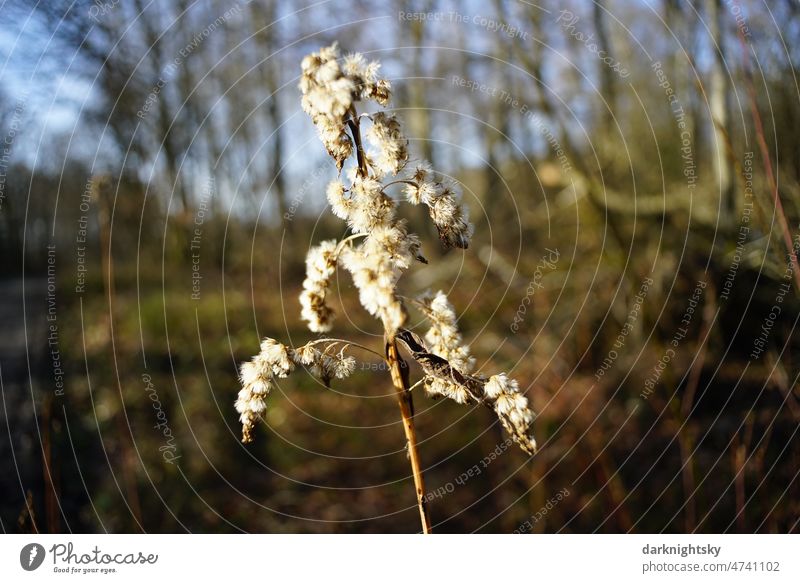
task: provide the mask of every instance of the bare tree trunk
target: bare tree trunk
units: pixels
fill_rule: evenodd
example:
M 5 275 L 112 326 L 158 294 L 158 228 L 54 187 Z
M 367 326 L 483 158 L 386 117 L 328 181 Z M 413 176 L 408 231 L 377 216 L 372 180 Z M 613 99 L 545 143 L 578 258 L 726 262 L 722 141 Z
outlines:
M 180 174 L 179 162 L 180 148 L 176 141 L 177 136 L 175 130 L 179 124 L 173 122 L 172 116 L 167 103 L 168 92 L 162 90 L 158 96 L 157 120 L 156 125 L 156 139 L 160 140 L 161 147 L 167 170 L 167 178 L 173 188 L 177 191 L 181 206 L 181 213 L 178 219 L 188 241 L 189 217 L 192 211 L 188 192 Z M 140 19 L 145 39 L 153 55 L 153 70 L 160 82 L 166 61 L 164 51 L 163 37 L 159 38 L 156 29 L 145 14 L 141 2 L 137 0 L 136 5 L 141 15 Z M 184 62 L 183 67 L 188 66 Z
M 415 79 L 408 83 L 409 95 L 409 105 L 411 110 L 407 116 L 411 130 L 411 137 L 420 140 L 416 145 L 423 158 L 427 160 L 435 167 L 433 145 L 430 139 L 431 135 L 431 125 L 430 112 L 428 108 L 425 89 L 425 81 L 421 79 Z M 411 36 L 411 43 L 414 47 L 413 51 L 412 66 L 415 75 L 419 75 L 423 72 L 422 59 L 423 61 L 422 46 L 424 39 L 424 27 L 422 21 L 414 21 L 409 24 Z M 412 11 L 411 3 L 405 2 L 403 10 Z M 422 7 L 425 12 L 431 10 L 429 1 Z
M 284 151 L 283 134 L 280 128 L 282 117 L 281 105 L 278 99 L 277 90 L 280 82 L 277 66 L 273 60 L 263 62 L 260 67 L 265 90 L 269 96 L 266 106 L 266 119 L 269 129 L 274 132 L 268 152 L 269 163 L 268 174 L 266 182 L 271 185 L 270 192 L 274 194 L 280 222 L 287 211 L 285 176 L 282 171 Z M 278 43 L 275 42 L 276 26 L 268 26 L 275 21 L 275 5 L 272 1 L 262 5 L 253 2 L 250 6 L 254 27 L 257 31 L 255 38 L 263 59 L 273 53 Z
M 712 40 L 716 44 L 710 78 L 710 94 L 709 99 L 714 139 L 713 165 L 721 199 L 721 206 L 727 213 L 728 222 L 732 222 L 738 211 L 733 188 L 734 183 L 733 168 L 727 153 L 725 129 L 728 123 L 730 107 L 729 103 L 730 83 L 725 68 L 725 51 L 722 30 L 722 19 L 721 0 L 707 0 L 708 18 Z
M 695 10 L 683 15 L 683 24 L 687 30 L 686 36 L 689 56 L 675 55 L 677 66 L 679 58 L 681 63 L 686 59 L 685 65 L 679 69 L 682 74 L 678 77 L 679 81 L 676 85 L 676 91 L 680 90 L 679 99 L 688 101 L 690 113 L 692 139 L 694 143 L 694 153 L 695 163 L 698 168 L 708 167 L 708 159 L 706 146 L 707 138 L 705 134 L 707 127 L 705 119 L 706 105 L 704 92 L 695 90 L 697 83 L 696 72 L 697 64 L 692 56 L 705 50 L 702 45 L 706 37 L 706 30 L 695 13 L 699 8 L 699 3 L 704 0 L 694 0 Z
M 614 71 L 602 60 L 598 60 L 602 96 L 605 101 L 601 106 L 601 129 L 603 133 L 603 138 L 607 140 L 613 135 L 614 119 L 616 108 L 616 97 L 617 91 Z M 606 15 L 603 0 L 596 0 L 593 4 L 593 21 L 600 47 L 610 55 L 614 54 L 611 45 L 607 28 Z

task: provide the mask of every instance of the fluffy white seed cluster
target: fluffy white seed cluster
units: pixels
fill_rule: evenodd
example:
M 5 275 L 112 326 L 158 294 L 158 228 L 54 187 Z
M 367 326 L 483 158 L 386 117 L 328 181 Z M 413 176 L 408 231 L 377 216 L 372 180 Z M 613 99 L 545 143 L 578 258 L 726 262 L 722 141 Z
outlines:
M 303 109 L 310 115 L 329 154 L 335 159 L 340 175 L 345 162 L 357 147 L 357 165 L 346 172 L 350 187 L 337 178 L 328 185 L 326 196 L 334 214 L 347 222 L 354 235 L 341 243 L 326 241 L 308 250 L 305 279 L 300 299 L 303 318 L 313 332 L 328 332 L 334 315 L 325 300 L 339 261 L 352 275 L 361 303 L 369 313 L 381 319 L 388 335 L 403 333 L 412 352 L 425 371 L 425 387 L 430 396 L 445 396 L 461 403 L 478 401 L 490 406 L 515 440 L 529 453 L 535 453 L 536 443 L 530 434 L 533 415 L 516 382 L 503 373 L 488 378 L 470 374 L 475 364 L 459 332 L 455 312 L 443 291 L 423 296 L 418 302 L 431 324 L 425 338 L 428 350 L 414 334 L 401 330 L 408 317 L 396 290 L 399 277 L 416 260 L 422 261 L 418 236 L 408 233 L 405 222 L 396 217 L 396 201 L 385 193 L 384 176 L 401 174 L 408 162 L 408 145 L 396 116 L 384 112 L 358 117 L 354 102 L 370 99 L 385 107 L 390 99 L 390 85 L 386 79 L 378 79 L 379 63 L 366 61 L 361 55 L 349 55 L 341 61 L 336 43 L 306 57 L 302 63 L 301 89 Z M 286 377 L 296 366 L 304 366 L 326 383 L 349 376 L 355 370 L 356 360 L 344 354 L 350 344 L 336 340 L 316 340 L 294 350 L 268 338 L 262 342 L 260 353 L 240 368 L 242 388 L 235 404 L 243 426 L 243 441 L 251 442 L 253 428 L 266 409 L 266 398 L 277 378 Z M 444 246 L 466 248 L 474 231 L 456 185 L 449 180 L 436 180 L 429 164 L 420 162 L 407 177 L 388 184 L 403 183 L 405 199 L 413 205 L 426 204 Z M 372 121 L 364 136 L 371 149 L 365 153 L 361 140 L 361 117 Z M 364 238 L 358 246 L 347 244 L 359 236 Z
M 405 222 L 396 218 L 396 202 L 384 193 L 382 183 L 371 177 L 362 177 L 355 168 L 348 174 L 352 184 L 348 190 L 339 179 L 330 183 L 327 190 L 328 199 L 335 214 L 346 221 L 353 233 L 366 235 L 363 242 L 357 247 L 346 246 L 341 253 L 341 263 L 351 274 L 359 293 L 360 302 L 370 314 L 381 319 L 387 330 L 394 331 L 406 322 L 406 313 L 402 303 L 395 293 L 397 283 L 403 271 L 409 268 L 415 259 L 423 260 L 419 254 L 420 242 L 416 235 L 408 233 Z M 327 312 L 323 311 L 321 318 L 325 319 Z
M 379 111 L 371 116 L 372 123 L 365 136 L 367 140 L 376 150 L 369 153 L 369 164 L 379 177 L 388 174 L 396 175 L 406 164 L 408 160 L 408 142 L 402 133 L 401 125 L 395 115 Z
M 408 233 L 403 222 L 393 220 L 375 224 L 361 245 L 353 248 L 346 248 L 342 254 L 342 265 L 351 273 L 355 285 L 359 291 L 360 302 L 369 313 L 381 319 L 385 329 L 391 333 L 406 323 L 407 315 L 403 304 L 396 294 L 397 283 L 403 270 L 408 269 L 414 259 L 419 257 L 420 244 L 417 237 Z
M 528 405 L 528 399 L 520 393 L 517 381 L 509 378 L 504 372 L 491 377 L 482 384 L 483 395 L 472 394 L 451 375 L 428 375 L 425 379 L 426 392 L 430 396 L 444 396 L 462 404 L 478 398 L 493 409 L 504 427 L 525 451 L 532 454 L 536 452 L 536 443 L 531 434 L 531 430 L 534 416 Z M 450 366 L 463 375 L 469 375 L 476 363 L 470 355 L 468 346 L 464 345 L 457 324 L 456 313 L 444 292 L 438 291 L 435 295 L 427 294 L 418 299 L 419 305 L 429 321 L 430 327 L 425 336 L 425 343 L 431 353 L 447 360 Z M 471 377 L 479 382 L 485 377 Z
M 403 135 L 400 121 L 392 114 L 380 112 L 358 117 L 354 103 L 360 100 L 372 100 L 383 106 L 388 104 L 390 93 L 389 81 L 377 77 L 379 63 L 367 61 L 359 54 L 346 56 L 340 65 L 338 47 L 334 44 L 308 56 L 303 60 L 300 87 L 303 94 L 303 107 L 319 130 L 322 140 L 341 172 L 345 160 L 353 154 L 354 145 L 359 147 L 357 165 L 348 170 L 349 188 L 339 178 L 329 183 L 326 194 L 333 213 L 347 222 L 353 233 L 366 236 L 358 247 L 348 246 L 341 251 L 341 263 L 352 275 L 362 303 L 369 313 L 381 319 L 390 334 L 406 322 L 405 308 L 395 292 L 399 277 L 415 258 L 420 259 L 418 237 L 408 233 L 404 222 L 396 218 L 396 201 L 386 194 L 382 179 L 387 175 L 398 175 L 408 163 L 408 142 Z M 448 182 L 436 181 L 429 166 L 423 162 L 417 166 L 409 182 L 405 197 L 413 204 L 425 204 L 445 246 L 467 248 L 473 229 L 456 187 Z M 330 330 L 332 311 L 324 302 L 330 278 L 336 267 L 336 260 L 314 248 L 309 252 L 308 273 L 301 298 L 303 317 L 313 332 Z M 371 121 L 364 135 L 371 148 L 367 153 L 361 149 L 361 118 Z
M 353 205 L 350 192 L 341 181 L 337 179 L 330 182 L 326 190 L 326 194 L 328 202 L 331 207 L 333 213 L 338 217 L 344 219 L 348 217 Z
M 325 350 L 320 350 L 315 344 L 308 344 L 295 350 L 295 362 L 300 365 L 307 366 L 312 374 L 320 378 L 327 386 L 332 378 L 343 379 L 349 376 L 355 371 L 356 361 L 353 357 L 344 355 L 344 348 L 338 351 L 334 350 L 335 344 L 328 345 Z
M 469 347 L 462 344 L 462 337 L 458 329 L 456 312 L 443 291 L 439 290 L 433 295 L 428 294 L 421 296 L 419 300 L 430 323 L 430 327 L 425 337 L 426 342 L 433 353 L 447 359 L 456 369 L 465 374 L 471 372 L 474 365 L 474 360 L 469 353 Z
M 371 147 L 370 152 L 358 151 L 358 164 L 348 170 L 349 188 L 339 178 L 329 184 L 326 194 L 333 213 L 347 222 L 352 232 L 365 237 L 358 246 L 348 245 L 341 250 L 341 263 L 351 273 L 362 304 L 370 314 L 381 319 L 385 329 L 391 333 L 404 324 L 407 318 L 405 309 L 395 290 L 402 271 L 409 268 L 414 258 L 419 258 L 420 239 L 408 233 L 405 222 L 396 217 L 396 203 L 385 191 L 381 179 L 388 174 L 397 175 L 408 162 L 408 142 L 403 135 L 400 123 L 394 115 L 380 112 L 360 117 L 356 115 L 354 101 L 372 100 L 383 106 L 387 105 L 390 95 L 389 82 L 377 77 L 379 66 L 376 62 L 367 63 L 361 55 L 349 55 L 339 64 L 337 47 L 333 45 L 304 58 L 300 88 L 303 93 L 303 107 L 317 126 L 327 149 L 341 170 L 345 160 L 351 156 L 354 144 L 360 145 L 362 117 L 370 122 L 364 137 Z M 313 332 L 329 330 L 332 313 L 324 302 L 329 280 L 336 266 L 336 258 L 327 262 L 314 250 L 314 258 L 309 255 L 308 272 L 302 297 L 303 317 Z
M 320 333 L 330 331 L 334 315 L 333 311 L 326 303 L 326 296 L 330 285 L 330 281 L 336 270 L 337 260 L 336 250 L 337 246 L 335 239 L 321 243 L 309 249 L 306 260 L 306 277 L 303 283 L 303 290 L 300 295 L 301 311 L 301 318 L 307 322 L 309 329 L 313 332 Z
M 396 204 L 394 200 L 385 194 L 382 183 L 371 177 L 361 177 L 355 168 L 350 173 L 352 184 L 350 189 L 351 197 L 351 205 L 348 212 L 340 217 L 347 221 L 348 225 L 353 232 L 367 234 L 376 228 L 393 224 L 395 220 L 395 210 Z
M 293 370 L 294 365 L 287 347 L 269 338 L 265 338 L 261 344 L 261 350 L 251 361 L 243 363 L 240 368 L 240 378 L 242 386 L 234 406 L 240 415 L 243 431 L 242 442 L 247 443 L 252 442 L 252 432 L 255 425 L 266 409 L 266 397 L 273 385 L 276 377 L 285 378 Z
M 352 113 L 352 105 L 356 100 L 371 99 L 382 105 L 387 105 L 390 95 L 390 85 L 387 80 L 376 78 L 380 65 L 376 62 L 367 63 L 361 55 L 352 55 L 345 58 L 343 65 L 339 64 L 339 52 L 336 43 L 304 58 L 302 62 L 302 72 L 299 86 L 303 95 L 301 104 L 304 110 L 312 119 L 328 152 L 334 159 L 340 169 L 353 150 L 353 142 L 346 130 L 348 114 Z
M 430 216 L 438 230 L 440 239 L 445 247 L 467 248 L 474 232 L 474 227 L 470 222 L 467 208 L 461 203 L 461 196 L 459 188 L 450 180 L 436 181 L 429 163 L 423 162 L 416 165 L 413 172 L 409 177 L 404 188 L 405 199 L 413 205 L 422 204 L 427 205 Z
M 352 80 L 356 88 L 356 98 L 362 100 L 372 100 L 384 107 L 388 105 L 391 95 L 391 85 L 387 79 L 378 78 L 380 63 L 376 61 L 367 62 L 365 58 L 359 53 L 344 56 L 342 70 L 346 76 Z M 332 49 L 338 55 L 337 45 L 336 43 L 327 49 Z
M 430 327 L 425 336 L 425 341 L 431 353 L 446 359 L 450 365 L 463 374 L 469 374 L 474 366 L 474 359 L 470 356 L 469 347 L 463 344 L 461 335 L 458 329 L 456 314 L 445 293 L 440 290 L 433 295 L 425 294 L 418 298 L 419 305 L 430 323 Z M 462 404 L 469 402 L 469 395 L 463 387 L 447 378 L 429 377 L 425 381 L 426 393 L 430 396 L 444 396 Z
M 337 342 L 329 342 L 323 351 L 318 348 L 320 341 L 313 341 L 295 350 L 288 347 L 270 338 L 265 338 L 261 343 L 260 352 L 249 361 L 242 364 L 240 368 L 240 379 L 242 387 L 239 392 L 235 407 L 240 416 L 243 430 L 242 441 L 247 444 L 252 441 L 254 427 L 266 410 L 266 398 L 274 385 L 276 378 L 286 378 L 296 365 L 306 366 L 327 385 L 332 378 L 344 379 L 355 371 L 356 363 L 355 359 L 344 354 L 346 346 L 336 352 Z
M 537 448 L 537 444 L 531 433 L 534 416 L 528 405 L 528 399 L 519 392 L 518 382 L 507 377 L 504 372 L 490 377 L 484 386 L 484 394 L 486 398 L 492 405 L 502 424 L 520 446 L 529 453 L 534 454 Z

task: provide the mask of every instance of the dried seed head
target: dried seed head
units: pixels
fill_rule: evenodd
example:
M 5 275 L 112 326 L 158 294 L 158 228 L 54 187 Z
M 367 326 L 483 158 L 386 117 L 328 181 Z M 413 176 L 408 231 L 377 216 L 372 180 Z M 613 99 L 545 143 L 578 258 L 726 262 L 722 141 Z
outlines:
M 350 157 L 353 152 L 353 146 L 351 138 L 346 132 L 344 124 L 335 124 L 324 121 L 317 124 L 320 137 L 329 155 L 335 160 L 338 170 L 341 170 L 345 160 Z
M 411 205 L 424 204 L 429 207 L 429 214 L 438 230 L 441 241 L 445 247 L 454 247 L 467 248 L 475 228 L 469 221 L 468 210 L 461 202 L 461 195 L 459 189 L 453 181 L 448 180 L 436 182 L 429 164 L 422 162 L 415 165 L 414 172 L 407 176 L 407 183 L 403 190 L 405 198 Z
M 335 378 L 342 379 L 349 377 L 355 370 L 356 366 L 356 360 L 353 356 L 346 357 L 340 354 L 338 358 L 332 358 L 329 367 L 329 369 Z
M 379 112 L 372 115 L 372 125 L 366 133 L 366 139 L 377 150 L 370 157 L 372 165 L 379 175 L 390 174 L 395 175 L 404 167 L 408 159 L 408 142 L 403 135 L 401 126 L 395 115 Z
M 338 45 L 334 44 L 304 58 L 301 65 L 302 70 L 299 85 L 302 95 L 301 103 L 304 111 L 309 115 L 317 128 L 321 139 L 329 154 L 335 161 L 340 172 L 345 161 L 353 152 L 353 142 L 347 131 L 347 118 L 352 112 L 353 102 L 364 99 L 372 99 L 384 106 L 388 104 L 390 91 L 388 81 L 376 78 L 380 65 L 376 62 L 367 63 L 361 54 L 348 55 L 340 66 Z
M 396 278 L 399 278 L 401 271 L 409 268 L 414 260 L 419 258 L 420 242 L 417 236 L 407 232 L 405 221 L 398 221 L 390 226 L 379 226 L 372 230 L 369 237 L 364 240 L 363 247 L 365 254 L 384 254 L 395 269 Z
M 395 217 L 395 202 L 383 193 L 383 184 L 372 178 L 355 177 L 352 187 L 352 204 L 348 218 L 348 224 L 355 233 L 368 233 L 378 227 L 392 224 Z
M 321 379 L 327 386 L 332 378 L 344 379 L 354 372 L 356 365 L 355 358 L 344 355 L 344 349 L 331 353 L 330 349 L 334 342 L 324 351 L 317 348 L 317 343 L 311 342 L 295 350 L 294 355 L 295 362 L 309 367 L 310 372 Z
M 267 369 L 275 376 L 285 379 L 295 366 L 290 358 L 288 347 L 270 338 L 265 338 L 260 345 L 261 350 L 259 354 L 256 358 L 260 365 Z
M 493 401 L 497 400 L 503 394 L 511 392 L 518 392 L 518 386 L 517 381 L 508 378 L 505 373 L 501 373 L 498 375 L 494 375 L 490 377 L 484 387 L 485 396 L 489 399 Z
M 311 365 L 315 360 L 319 352 L 317 348 L 312 344 L 309 343 L 294 350 L 295 363 L 299 365 Z
M 300 295 L 301 313 L 301 317 L 307 324 L 310 331 L 317 333 L 322 333 L 330 331 L 336 313 L 325 303 L 325 295 L 317 290 L 303 290 Z
M 399 270 L 394 263 L 392 255 L 383 247 L 381 242 L 370 235 L 360 247 L 345 249 L 342 254 L 342 265 L 351 273 L 354 283 L 359 291 L 359 298 L 362 305 L 372 315 L 381 318 L 387 330 L 391 332 L 405 324 L 406 314 L 401 302 L 395 295 L 395 291 Z
M 435 295 L 425 294 L 418 298 L 419 304 L 429 321 L 430 327 L 425 336 L 425 340 L 432 353 L 444 358 L 461 373 L 469 373 L 474 365 L 474 359 L 470 357 L 468 346 L 462 344 L 462 338 L 457 326 L 457 316 L 445 293 L 440 290 Z
M 358 99 L 367 100 L 371 99 L 376 101 L 383 106 L 387 106 L 390 95 L 390 89 L 389 82 L 384 79 L 378 79 L 378 73 L 381 65 L 376 61 L 367 62 L 361 53 L 347 55 L 344 59 L 342 70 L 355 83 Z
M 520 393 L 517 381 L 508 378 L 504 373 L 490 377 L 484 386 L 484 393 L 487 399 L 492 405 L 500 421 L 516 442 L 527 452 L 532 454 L 536 452 L 537 446 L 535 439 L 531 436 L 531 427 L 534 419 L 534 415 L 528 406 L 528 399 Z
M 347 220 L 352 209 L 353 203 L 352 199 L 348 196 L 347 191 L 343 183 L 339 180 L 334 180 L 329 183 L 326 192 L 327 198 L 333 213 L 338 217 L 342 219 Z
M 243 427 L 243 442 L 248 443 L 252 440 L 252 432 L 255 425 L 266 409 L 266 397 L 273 386 L 275 377 L 286 377 L 294 368 L 294 355 L 290 349 L 270 338 L 265 338 L 262 342 L 260 352 L 248 362 L 243 363 L 240 368 L 240 381 L 242 386 L 234 406 L 240 415 L 240 420 Z
M 429 207 L 429 214 L 439 232 L 440 239 L 445 247 L 451 247 L 468 248 L 475 227 L 469 222 L 467 209 L 460 202 L 460 193 L 455 184 L 450 182 L 432 184 L 434 190 L 432 194 L 425 193 L 420 195 L 421 200 Z
M 467 404 L 470 400 L 470 396 L 464 388 L 456 383 L 444 378 L 430 377 L 425 378 L 425 387 L 426 393 L 429 397 L 436 398 L 443 396 L 452 400 L 459 404 Z
M 431 165 L 428 161 L 422 160 L 415 164 L 413 169 L 414 171 L 409 178 L 413 181 L 421 184 L 429 180 L 433 177 L 433 170 Z
M 299 87 L 303 95 L 301 102 L 303 109 L 311 118 L 318 130 L 320 137 L 328 152 L 335 160 L 339 169 L 352 153 L 352 142 L 346 131 L 345 117 L 350 109 L 356 96 L 357 87 L 353 80 L 342 72 L 338 63 L 338 47 L 334 44 L 304 58 L 302 64 L 302 71 Z
M 408 177 L 407 182 L 404 186 L 403 192 L 407 201 L 411 204 L 416 205 L 423 203 L 428 204 L 432 197 L 437 192 L 434 184 L 430 181 L 433 176 L 433 172 L 429 163 L 424 160 L 415 164 L 413 171 Z
M 398 336 L 406 345 L 426 373 L 425 382 L 426 393 L 431 397 L 444 396 L 461 404 L 473 401 L 481 402 L 494 410 L 503 426 L 523 450 L 531 454 L 536 452 L 536 443 L 531 433 L 534 416 L 528 405 L 528 399 L 520 393 L 517 381 L 502 373 L 488 378 L 468 374 L 474 366 L 474 359 L 470 357 L 468 347 L 463 345 L 461 336 L 458 330 L 455 311 L 443 292 L 439 291 L 434 295 L 427 294 L 418 299 L 418 303 L 430 322 L 430 328 L 424 340 L 405 330 Z
M 380 79 L 375 85 L 370 94 L 370 98 L 376 101 L 380 106 L 386 107 L 389 103 L 391 96 L 391 86 L 389 81 L 385 79 Z
M 326 332 L 331 329 L 334 311 L 326 305 L 326 297 L 330 284 L 331 278 L 335 272 L 337 261 L 335 240 L 329 240 L 309 249 L 306 261 L 306 278 L 303 283 L 303 291 L 300 296 L 301 310 L 301 318 L 307 322 L 310 330 L 317 333 Z

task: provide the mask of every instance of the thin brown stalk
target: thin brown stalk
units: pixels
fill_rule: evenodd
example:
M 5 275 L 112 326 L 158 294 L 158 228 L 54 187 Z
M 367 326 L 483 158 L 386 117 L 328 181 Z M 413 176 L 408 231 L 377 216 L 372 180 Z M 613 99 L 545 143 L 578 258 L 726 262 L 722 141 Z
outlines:
M 352 134 L 356 152 L 359 173 L 362 177 L 366 177 L 368 173 L 366 158 L 364 152 L 360 132 L 360 127 L 359 118 L 355 116 L 355 119 L 351 119 L 347 122 Z
M 686 532 L 693 532 L 697 525 L 697 504 L 695 496 L 696 490 L 695 465 L 693 455 L 695 447 L 695 434 L 690 418 L 701 376 L 704 367 L 708 349 L 707 342 L 716 312 L 717 306 L 715 299 L 716 295 L 713 282 L 707 281 L 709 289 L 703 312 L 702 326 L 695 351 L 697 356 L 689 371 L 685 391 L 678 407 L 674 410 L 676 430 L 681 458 L 681 468 L 682 484 L 686 499 L 684 521 L 684 528 Z
M 397 397 L 402 419 L 406 439 L 408 456 L 410 461 L 423 534 L 431 534 L 431 528 L 425 495 L 425 490 L 422 467 L 417 446 L 416 432 L 413 421 L 413 400 L 409 382 L 408 367 L 400 355 L 394 335 L 385 330 L 386 348 L 386 358 Z M 367 163 L 363 150 L 358 116 L 353 115 L 354 119 L 348 120 L 356 150 L 359 172 L 363 177 L 368 175 Z
M 767 145 L 762 121 L 757 102 L 755 85 L 746 42 L 742 30 L 739 30 L 739 38 L 743 61 L 745 81 L 752 115 L 755 125 L 755 132 L 757 141 L 763 160 L 768 182 L 772 196 L 778 223 L 784 243 L 786 247 L 790 265 L 792 269 L 796 288 L 800 292 L 800 269 L 792 240 L 791 234 L 784 211 L 772 165 L 769 149 Z
M 422 469 L 417 444 L 416 433 L 413 421 L 413 404 L 412 395 L 409 389 L 408 370 L 407 365 L 399 354 L 394 336 L 387 336 L 386 343 L 386 355 L 390 370 L 392 381 L 396 391 L 407 443 L 408 455 L 411 465 L 423 534 L 431 534 L 430 520 L 425 497 L 425 489 Z

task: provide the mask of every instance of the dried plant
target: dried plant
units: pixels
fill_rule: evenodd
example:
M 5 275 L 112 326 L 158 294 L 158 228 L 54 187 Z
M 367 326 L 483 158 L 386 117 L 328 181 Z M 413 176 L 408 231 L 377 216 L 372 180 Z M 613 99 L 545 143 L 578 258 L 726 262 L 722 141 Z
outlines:
M 335 44 L 303 58 L 300 85 L 303 109 L 312 119 L 327 150 L 336 163 L 340 176 L 327 187 L 327 198 L 333 213 L 347 222 L 351 235 L 338 242 L 327 240 L 308 250 L 306 276 L 300 298 L 302 317 L 312 332 L 327 333 L 331 328 L 335 313 L 326 302 L 331 280 L 339 265 L 351 274 L 364 308 L 384 324 L 384 355 L 357 343 L 335 338 L 320 338 L 294 349 L 269 338 L 263 340 L 259 354 L 241 366 L 241 388 L 236 405 L 243 427 L 243 442 L 251 442 L 254 426 L 266 410 L 265 400 L 277 378 L 284 378 L 298 366 L 304 366 L 327 385 L 333 378 L 344 379 L 355 370 L 356 360 L 345 353 L 351 348 L 362 349 L 385 359 L 398 397 L 415 485 L 423 532 L 431 532 L 425 500 L 425 491 L 413 420 L 412 388 L 422 385 L 430 397 L 445 396 L 461 404 L 480 403 L 492 409 L 515 441 L 530 455 L 536 452 L 536 443 L 531 435 L 532 413 L 515 380 L 502 373 L 488 378 L 472 373 L 474 361 L 457 328 L 457 317 L 444 292 L 425 294 L 412 302 L 431 323 L 424 340 L 404 327 L 408 318 L 405 303 L 396 291 L 399 278 L 416 261 L 427 263 L 420 253 L 421 244 L 418 236 L 408 232 L 406 222 L 397 216 L 398 201 L 386 191 L 391 187 L 402 188 L 403 199 L 413 205 L 426 204 L 444 247 L 468 248 L 473 229 L 455 183 L 437 178 L 428 163 L 409 164 L 408 144 L 396 115 L 382 111 L 358 114 L 356 103 L 373 101 L 387 107 L 391 92 L 390 82 L 378 77 L 379 63 L 366 61 L 360 53 L 341 58 Z M 398 350 L 398 341 L 420 366 L 425 376 L 411 387 L 408 370 Z M 345 165 L 355 152 L 355 163 L 345 170 Z M 348 184 L 342 181 L 343 170 Z

